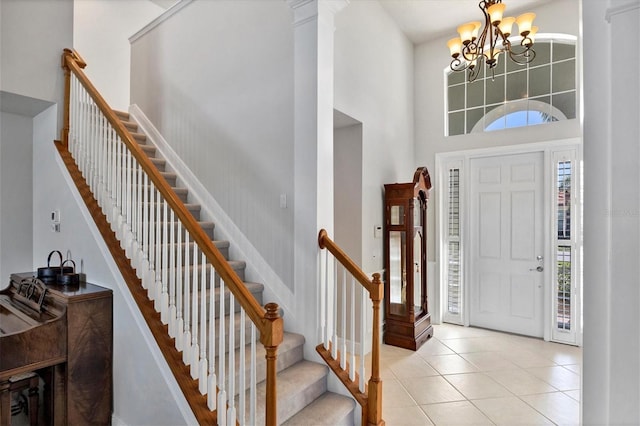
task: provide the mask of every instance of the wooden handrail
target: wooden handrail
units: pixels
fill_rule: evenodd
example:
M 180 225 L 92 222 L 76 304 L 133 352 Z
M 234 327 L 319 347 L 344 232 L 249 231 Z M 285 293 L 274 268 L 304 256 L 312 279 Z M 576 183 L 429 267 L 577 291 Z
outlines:
M 371 295 L 372 300 L 382 300 L 384 291 L 383 287 L 374 285 L 373 282 L 341 248 L 333 241 L 329 238 L 325 229 L 321 229 L 318 236 L 319 247 L 322 249 L 326 248 L 357 280 Z
M 362 425 L 381 426 L 385 424 L 382 418 L 382 381 L 380 377 L 380 305 L 383 298 L 384 290 L 379 273 L 374 273 L 371 280 L 361 269 L 334 241 L 329 238 L 325 229 L 320 229 L 318 236 L 318 244 L 321 249 L 327 249 L 342 266 L 368 291 L 373 307 L 371 374 L 367 387 L 367 392 L 364 396 L 349 378 L 348 374 L 340 367 L 340 363 L 331 356 L 331 352 L 321 344 L 316 349 L 321 356 L 362 407 Z
M 73 73 L 89 94 L 97 106 L 150 179 L 187 230 L 195 242 L 248 315 L 260 333 L 260 340 L 267 350 L 267 384 L 275 382 L 276 368 L 277 347 L 282 343 L 284 334 L 283 319 L 279 316 L 277 303 L 267 304 L 264 309 L 253 296 L 205 232 L 140 147 L 82 70 L 87 65 L 78 53 L 70 49 L 64 49 L 62 57 L 62 66 L 65 72 L 65 100 L 64 121 L 61 137 L 63 145 L 68 149 L 69 133 L 70 73 Z M 267 404 L 266 420 L 268 425 L 275 425 L 277 421 L 275 408 Z M 275 403 L 275 384 L 272 389 L 267 389 L 267 394 L 271 394 L 270 399 Z

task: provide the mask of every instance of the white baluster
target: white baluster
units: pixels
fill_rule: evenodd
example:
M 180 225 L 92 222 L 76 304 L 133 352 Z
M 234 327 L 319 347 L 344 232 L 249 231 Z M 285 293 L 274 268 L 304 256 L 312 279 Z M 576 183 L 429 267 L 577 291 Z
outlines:
M 162 196 L 159 190 L 156 187 L 154 205 L 155 215 L 154 247 L 153 254 L 153 271 L 152 282 L 150 282 L 150 299 L 154 301 L 161 297 L 161 290 L 158 290 L 158 284 L 161 280 L 161 255 L 162 233 Z
M 338 313 L 337 302 L 337 282 L 338 284 L 337 262 L 333 262 L 333 282 L 330 286 L 332 290 L 331 291 L 331 302 L 329 306 L 331 310 L 332 318 L 331 330 L 332 336 L 332 351 L 331 351 L 333 359 L 337 359 L 338 347 L 337 324 L 337 317 Z
M 346 335 L 346 324 L 347 320 L 346 315 L 346 309 L 347 301 L 346 297 L 347 273 L 346 268 L 343 267 L 342 288 L 342 310 L 341 314 L 342 328 L 341 330 L 342 334 L 342 346 L 340 358 L 340 363 L 342 370 L 346 369 L 347 354 L 346 349 L 347 348 L 346 343 L 347 336 Z
M 107 204 L 105 206 L 104 211 L 109 223 L 113 224 L 114 218 L 113 213 L 113 209 L 115 205 L 116 188 L 115 179 L 116 151 L 115 131 L 112 127 L 109 132 L 109 195 Z
M 124 180 L 123 193 L 122 222 L 120 225 L 120 236 L 121 246 L 125 251 L 128 243 L 129 233 L 130 207 L 131 185 L 132 185 L 130 172 L 131 164 L 131 154 L 126 147 L 123 146 L 123 151 L 125 151 L 125 161 L 123 165 Z
M 166 250 L 169 222 L 167 210 L 167 203 L 166 199 L 163 199 L 161 205 L 162 210 L 157 214 L 163 218 L 163 225 L 160 229 L 158 239 L 157 237 L 158 251 L 158 267 L 156 270 L 156 296 L 154 300 L 154 306 L 157 312 L 162 313 L 164 303 L 164 296 L 167 290 L 166 285 L 165 276 L 167 264 Z M 166 319 L 166 312 L 165 314 L 165 321 Z
M 183 350 L 184 325 L 183 316 L 183 285 L 184 279 L 183 275 L 184 255 L 182 240 L 183 230 L 181 227 L 179 232 L 177 234 L 177 249 L 179 254 L 179 258 L 177 263 L 176 278 L 177 281 L 176 286 L 176 319 L 177 323 L 176 328 L 176 347 L 179 351 Z
M 123 156 L 122 149 L 122 142 L 119 137 L 116 140 L 116 150 L 117 148 L 116 157 L 116 199 L 114 205 L 112 217 L 112 229 L 116 234 L 117 238 L 121 237 L 119 226 L 121 219 L 121 207 L 123 178 L 122 171 Z
M 207 372 L 208 368 L 207 353 L 207 346 L 206 342 L 207 334 L 207 312 L 206 308 L 207 302 L 206 280 L 207 270 L 207 263 L 205 253 L 201 252 L 201 275 L 200 314 L 200 352 L 199 385 L 199 389 L 202 395 L 207 394 Z M 214 290 L 210 289 L 210 293 Z
M 134 247 L 137 236 L 135 227 L 137 222 L 136 214 L 137 212 L 137 203 L 138 189 L 140 185 L 138 181 L 137 162 L 132 154 L 130 169 L 131 177 L 131 193 L 129 215 L 129 224 L 130 236 L 127 242 L 125 250 L 133 268 L 137 268 L 135 261 L 135 251 Z
M 350 327 L 351 349 L 351 359 L 349 371 L 351 381 L 355 380 L 357 366 L 356 365 L 356 352 L 355 343 L 356 339 L 355 330 L 355 310 L 356 305 L 355 298 L 355 290 L 357 283 L 354 277 L 352 275 L 350 290 L 351 297 L 350 304 L 351 307 L 350 312 Z M 361 345 L 365 344 L 361 341 Z
M 150 268 L 149 255 L 150 248 L 149 244 L 149 233 L 151 225 L 149 215 L 150 205 L 150 198 L 152 189 L 149 180 L 148 174 L 144 172 L 144 185 L 146 189 L 143 194 L 143 198 L 142 205 L 143 207 L 141 221 L 142 243 L 142 252 L 139 269 L 138 268 L 139 273 L 138 277 L 143 281 L 143 287 L 145 284 L 145 278 Z
M 101 123 L 99 149 L 100 154 L 98 171 L 98 183 L 98 195 L 96 198 L 100 206 L 104 205 L 105 187 L 105 175 L 107 155 L 106 154 L 107 130 L 108 122 L 105 116 L 101 113 Z
M 228 348 L 229 346 L 228 377 L 228 386 L 229 390 L 228 397 L 229 404 L 227 418 L 227 426 L 235 426 L 236 422 L 235 397 L 235 382 L 236 378 L 235 365 L 235 327 L 233 319 L 234 315 L 235 298 L 232 292 L 229 292 L 229 341 Z
M 361 287 L 361 306 L 360 337 L 360 369 L 359 373 L 360 377 L 359 389 L 363 392 L 365 392 L 365 334 L 366 328 L 365 324 L 366 306 L 366 299 L 368 295 L 365 291 L 364 287 Z
M 161 320 L 164 324 L 168 324 L 169 318 L 169 290 L 168 286 L 169 282 L 169 238 L 170 234 L 169 229 L 173 229 L 175 225 L 173 221 L 169 223 L 168 203 L 164 199 L 163 206 L 163 213 L 165 220 L 165 224 L 162 242 L 162 285 L 161 290 L 162 294 L 160 306 Z
M 83 106 L 82 125 L 82 129 L 81 148 L 79 154 L 79 166 L 84 178 L 86 171 L 86 155 L 89 135 L 88 128 L 88 97 L 85 91 L 83 94 Z
M 155 281 L 155 273 L 156 245 L 155 241 L 156 219 L 156 204 L 155 200 L 157 191 L 152 182 L 149 182 L 150 186 L 149 196 L 148 217 L 148 256 L 149 266 L 145 271 L 145 275 L 143 279 L 143 287 L 148 290 L 149 298 L 152 299 L 151 295 Z
M 191 264 L 190 261 L 189 234 L 185 229 L 185 241 L 186 245 L 185 250 L 185 259 L 184 266 L 185 264 L 184 279 L 184 307 L 183 316 L 184 324 L 183 347 L 183 361 L 185 365 L 189 365 L 192 352 L 191 346 L 192 340 L 190 325 L 190 315 L 191 311 L 190 298 L 191 293 L 190 284 L 190 277 L 189 268 Z
M 182 227 L 182 223 L 178 222 L 175 227 L 172 225 L 170 232 L 170 239 L 169 243 L 170 251 L 170 259 L 169 267 L 170 271 L 169 276 L 169 333 L 171 337 L 175 337 L 175 332 L 177 315 L 176 304 L 176 252 L 178 248 L 176 245 L 176 232 L 180 234 Z M 171 218 L 172 224 L 175 219 L 175 214 L 172 208 L 171 213 Z
M 318 289 L 319 295 L 318 299 L 320 302 L 320 335 L 319 340 L 324 342 L 325 337 L 326 315 L 325 317 L 326 310 L 325 306 L 326 302 L 325 297 L 325 282 L 323 279 L 323 261 L 322 250 L 319 249 L 318 252 Z
M 207 402 L 209 410 L 215 410 L 217 406 L 216 401 L 217 403 L 217 380 L 215 364 L 216 346 L 215 307 L 215 270 L 211 264 L 210 269 L 210 283 L 209 302 L 210 306 L 209 315 L 209 359 L 208 392 Z
M 324 324 L 325 331 L 324 332 L 324 346 L 328 351 L 330 347 L 330 334 L 329 323 L 330 307 L 329 309 L 330 302 L 329 297 L 330 293 L 329 272 L 328 250 L 326 250 L 324 258 L 325 256 L 324 268 L 325 272 L 324 277 L 324 308 L 325 306 L 324 319 L 325 323 Z
M 218 348 L 219 348 L 218 362 L 219 368 L 218 386 L 219 390 L 218 397 L 218 424 L 222 426 L 226 426 L 226 416 L 227 396 L 226 387 L 225 366 L 226 362 L 225 353 L 226 348 L 225 337 L 225 284 L 222 278 L 220 280 L 219 297 L 220 301 L 219 328 L 218 338 L 219 342 Z
M 192 274 L 193 272 L 192 287 L 191 312 L 192 314 L 191 320 L 192 342 L 191 366 L 190 373 L 193 379 L 197 379 L 199 374 L 198 367 L 199 369 L 199 358 L 200 354 L 199 345 L 198 323 L 199 319 L 199 302 L 198 295 L 199 273 L 198 275 L 199 261 L 198 257 L 199 251 L 198 247 L 194 240 Z
M 239 401 L 237 414 L 238 418 L 238 423 L 241 425 L 245 425 L 246 395 L 245 391 L 246 387 L 245 368 L 246 368 L 245 349 L 246 342 L 245 340 L 246 315 L 243 308 L 240 309 L 239 348 L 239 383 L 238 387 Z
M 256 362 L 257 358 L 256 353 L 256 328 L 255 324 L 251 323 L 251 338 L 250 373 L 250 398 L 249 402 L 250 406 L 249 415 L 249 425 L 256 425 L 257 400 L 257 385 Z
M 105 184 L 104 205 L 102 209 L 103 213 L 107 216 L 110 212 L 111 206 L 111 194 L 112 190 L 111 186 L 112 182 L 112 147 L 113 141 L 112 137 L 113 133 L 113 128 L 110 126 L 108 126 L 105 133 L 105 153 L 106 157 L 105 170 Z
M 142 202 L 143 192 L 148 191 L 148 188 L 143 185 L 143 172 L 141 164 L 136 161 L 137 182 L 136 189 L 136 194 L 134 208 L 134 215 L 135 219 L 134 226 L 134 236 L 132 246 L 132 264 L 137 270 L 141 270 L 141 261 L 142 239 L 141 225 L 142 207 Z M 142 278 L 142 273 L 138 273 L 138 278 Z

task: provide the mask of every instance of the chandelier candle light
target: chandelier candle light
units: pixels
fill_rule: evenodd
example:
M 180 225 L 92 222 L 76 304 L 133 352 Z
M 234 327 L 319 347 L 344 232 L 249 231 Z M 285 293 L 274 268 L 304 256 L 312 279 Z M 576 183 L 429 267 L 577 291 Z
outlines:
M 468 82 L 474 81 L 480 73 L 482 62 L 491 70 L 493 78 L 499 55 L 503 53 L 517 63 L 523 65 L 531 62 L 535 57 L 535 52 L 532 48 L 538 27 L 532 26 L 535 13 L 524 13 L 516 18 L 503 16 L 506 6 L 501 0 L 484 0 L 479 2 L 479 7 L 485 16 L 485 25 L 482 31 L 478 36 L 482 23 L 478 21 L 466 23 L 458 27 L 457 30 L 460 36 L 452 39 L 447 43 L 452 57 L 450 68 L 454 71 L 463 71 L 468 70 Z M 514 48 L 510 39 L 513 23 L 517 24 L 520 37 L 519 47 Z M 501 41 L 501 46 L 497 44 Z

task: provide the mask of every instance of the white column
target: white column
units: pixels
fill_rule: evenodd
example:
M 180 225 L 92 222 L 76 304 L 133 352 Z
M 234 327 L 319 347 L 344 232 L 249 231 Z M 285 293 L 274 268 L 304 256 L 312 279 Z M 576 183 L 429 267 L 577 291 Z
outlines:
M 294 136 L 295 140 L 294 159 L 295 186 L 294 191 L 294 235 L 295 252 L 294 271 L 297 317 L 304 323 L 302 332 L 308 337 L 316 335 L 318 312 L 316 280 L 317 276 L 317 235 L 320 228 L 325 228 L 331 236 L 333 232 L 333 139 L 334 15 L 348 4 L 348 0 L 287 0 L 294 13 L 294 97 L 295 113 Z
M 638 135 L 640 131 L 640 86 L 637 73 L 640 66 L 639 36 L 636 25 L 640 22 L 640 0 L 583 0 L 584 68 L 585 109 L 584 114 L 585 203 L 584 214 L 584 340 L 582 421 L 585 425 L 608 424 L 640 424 L 640 261 L 640 184 Z

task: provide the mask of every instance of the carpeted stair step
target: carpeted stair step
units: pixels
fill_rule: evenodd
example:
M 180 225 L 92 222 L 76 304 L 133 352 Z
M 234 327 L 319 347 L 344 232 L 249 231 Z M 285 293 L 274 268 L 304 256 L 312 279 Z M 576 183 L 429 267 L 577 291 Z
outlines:
M 218 249 L 225 259 L 229 260 L 229 248 L 230 244 L 229 241 L 223 240 L 212 240 L 213 243 Z M 171 253 L 171 250 L 175 250 L 178 244 L 171 244 L 161 245 L 161 248 L 165 246 L 169 248 L 169 253 Z M 183 256 L 182 259 L 184 259 L 184 252 L 187 247 L 187 243 L 180 243 L 180 252 Z M 190 255 L 193 253 L 194 243 L 190 242 L 188 245 L 190 251 Z M 151 247 L 152 251 L 156 246 L 155 245 Z M 193 262 L 191 259 L 191 265 Z M 180 256 L 178 254 L 178 259 Z
M 161 172 L 166 170 L 166 160 L 163 158 L 157 158 L 153 157 L 155 158 L 150 158 L 151 161 L 156 167 Z
M 130 132 L 131 136 L 140 144 L 143 145 L 152 146 L 154 145 L 148 145 L 146 144 L 147 138 L 146 134 L 137 132 Z
M 172 187 L 177 187 L 177 174 L 172 172 L 161 171 L 160 173 L 167 183 Z
M 288 368 L 278 372 L 277 379 L 277 398 L 278 402 L 277 413 L 278 424 L 282 424 L 294 416 L 306 406 L 311 403 L 327 391 L 327 381 L 328 367 L 309 361 L 303 360 Z M 266 391 L 266 383 L 263 381 L 257 385 L 257 405 L 264 408 Z M 264 409 L 261 409 L 256 415 L 256 424 L 264 424 Z
M 214 236 L 215 224 L 214 222 L 206 221 L 199 221 L 197 222 L 208 237 L 212 240 L 214 240 Z M 160 226 L 163 230 L 166 226 L 170 232 L 172 225 L 176 233 L 180 227 L 180 228 L 184 229 L 183 225 L 178 221 L 171 222 L 167 221 L 161 221 Z M 154 225 L 157 225 L 157 222 L 154 222 Z
M 184 205 L 186 208 L 192 215 L 196 220 L 200 220 L 201 205 L 193 203 L 185 203 Z M 155 221 L 155 219 L 158 205 L 155 203 L 149 203 L 150 211 L 153 212 L 153 217 Z M 160 208 L 160 219 L 164 218 L 164 209 L 161 203 Z M 169 215 L 169 209 L 168 212 Z
M 146 155 L 150 158 L 154 158 L 156 155 L 157 150 L 155 146 L 147 144 L 141 143 L 139 141 L 138 145 Z
M 227 262 L 242 281 L 244 281 L 245 277 L 246 262 L 242 261 L 232 260 L 228 260 Z M 187 267 L 183 267 L 184 274 L 189 273 L 191 278 L 193 276 L 194 268 L 193 264 L 191 264 Z M 208 286 L 210 280 L 211 264 L 207 263 L 206 268 L 205 274 Z M 199 263 L 197 269 L 198 278 L 202 276 L 202 265 L 203 264 Z M 218 287 L 219 283 L 216 279 L 215 285 Z M 190 262 L 192 257 L 190 254 Z M 198 260 L 200 263 L 200 258 Z
M 129 132 L 134 133 L 138 131 L 138 125 L 137 123 L 133 121 L 124 120 L 120 119 L 122 123 Z
M 276 367 L 277 372 L 283 371 L 297 364 L 303 360 L 303 353 L 304 337 L 298 334 L 285 332 L 283 335 L 283 341 L 278 348 Z M 249 361 L 251 348 L 249 343 L 250 334 L 247 334 L 247 343 L 244 348 L 239 348 L 236 342 L 236 347 L 234 352 L 235 378 L 235 391 L 237 396 L 241 390 L 240 381 L 240 351 L 244 351 L 245 355 L 245 360 Z M 260 383 L 266 379 L 266 352 L 262 343 L 258 340 L 255 347 L 256 351 L 256 383 Z M 248 390 L 250 373 L 250 364 L 248 361 L 244 367 L 245 379 L 244 390 Z M 224 371 L 227 378 L 229 377 L 228 370 L 228 365 L 229 359 L 227 351 L 225 351 L 225 362 Z M 220 373 L 220 360 L 216 354 L 215 362 L 216 372 Z M 239 339 L 238 334 L 234 338 Z
M 113 111 L 120 120 L 125 121 L 131 121 L 130 118 L 130 116 L 128 112 L 116 110 L 113 110 Z
M 173 187 L 171 188 L 178 197 L 183 203 L 188 203 L 188 189 L 179 187 Z M 147 191 L 151 194 L 151 189 L 156 189 L 150 185 L 146 185 L 142 184 L 144 185 L 138 185 L 132 188 L 137 191 L 138 187 L 142 187 L 142 193 L 144 197 L 144 192 Z
M 355 401 L 351 398 L 330 392 L 326 392 L 310 404 L 305 407 L 291 418 L 282 424 L 282 426 L 307 426 L 311 425 L 318 426 L 352 426 L 354 417 Z
M 206 305 L 207 313 L 209 308 L 211 299 L 210 300 L 211 291 L 214 292 L 215 314 L 215 318 L 220 318 L 220 301 L 221 293 L 219 285 L 212 290 L 208 286 L 208 281 L 207 279 L 206 300 Z M 260 305 L 263 305 L 262 298 L 262 294 L 265 286 L 259 283 L 245 282 L 245 285 L 247 289 L 254 297 Z M 229 311 L 230 305 L 230 292 L 226 286 L 222 295 L 224 299 L 225 316 L 231 313 Z M 238 301 L 234 299 L 234 308 L 232 312 L 240 312 L 240 307 Z M 189 285 L 190 285 L 189 289 L 192 290 L 192 283 L 190 280 Z M 188 297 L 192 297 L 192 293 L 190 292 Z M 199 290 L 198 297 L 201 296 L 200 292 Z

